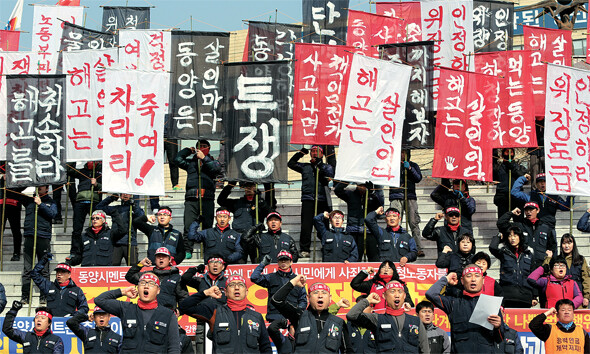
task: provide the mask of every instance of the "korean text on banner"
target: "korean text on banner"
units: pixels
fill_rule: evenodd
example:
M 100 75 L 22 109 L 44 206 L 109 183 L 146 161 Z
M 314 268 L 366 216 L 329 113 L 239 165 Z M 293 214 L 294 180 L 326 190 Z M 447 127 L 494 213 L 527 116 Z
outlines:
M 347 27 L 347 20 L 349 5 L 349 0 L 302 0 L 302 15 L 304 26 L 303 40 L 307 43 L 312 43 L 336 45 L 342 45 L 346 43 Z
M 349 10 L 348 19 L 348 24 L 349 32 L 347 36 L 347 45 L 355 47 L 355 53 L 366 55 L 376 58 L 380 58 L 378 47 L 379 44 L 400 43 L 405 41 L 403 29 L 405 22 L 401 19 L 359 11 Z
M 492 124 L 492 128 L 489 132 L 489 138 L 493 148 L 516 147 L 537 147 L 533 98 L 531 87 L 531 80 L 530 51 L 504 51 L 502 52 L 479 53 L 475 54 L 475 71 L 484 74 L 498 77 L 497 100 L 497 106 Z
M 547 64 L 546 108 L 545 117 L 545 169 L 547 177 L 547 193 L 552 193 L 570 195 L 590 195 L 590 123 L 588 111 L 590 104 L 590 71 L 550 64 Z
M 63 56 L 65 52 L 69 52 L 83 50 L 96 50 L 108 48 L 113 48 L 115 44 L 115 35 L 110 33 L 100 32 L 92 30 L 66 22 L 63 22 L 63 32 L 61 40 L 57 68 L 57 73 L 63 73 Z
M 293 118 L 293 129 L 291 139 L 291 144 L 305 144 L 338 145 L 347 90 L 348 79 L 350 72 L 350 65 L 352 58 L 353 47 L 297 43 L 295 51 L 296 59 L 295 66 L 295 84 Z
M 169 72 L 171 65 L 171 32 L 159 30 L 139 30 L 121 29 L 119 32 L 119 43 L 120 47 L 119 62 L 121 68 L 142 70 L 149 71 L 160 71 Z
M 168 111 L 166 104 L 169 93 L 169 74 L 161 72 L 147 72 L 131 70 L 118 70 L 108 69 L 106 73 L 105 93 L 103 159 L 103 191 L 144 195 L 164 195 L 163 140 L 163 131 L 165 115 Z
M 246 44 L 245 56 L 243 61 L 262 61 L 285 60 L 293 60 L 295 52 L 295 42 L 301 42 L 302 29 L 301 25 L 288 24 L 264 22 L 249 21 L 248 38 Z
M 104 113 L 103 108 L 106 100 L 104 88 L 105 84 L 106 68 L 112 68 L 118 61 L 118 48 L 110 48 L 101 50 L 87 50 L 68 52 L 64 52 L 63 69 L 64 73 L 68 75 L 66 83 L 66 113 L 67 117 L 66 130 L 67 141 L 66 142 L 67 160 L 84 162 L 102 160 Z
M 412 67 L 355 54 L 352 62 L 343 120 L 343 126 L 340 141 L 339 156 L 345 157 L 347 163 L 338 163 L 336 168 L 335 179 L 362 183 L 370 181 L 376 184 L 390 186 L 399 186 L 401 146 L 402 134 L 408 89 Z
M 66 21 L 75 24 L 82 23 L 83 15 L 83 7 L 73 6 L 56 6 L 34 5 L 32 40 L 32 51 L 37 51 L 38 55 L 35 61 L 36 65 L 34 72 L 40 74 L 52 74 L 56 73 L 58 59 L 62 36 L 62 21 Z
M 422 32 L 421 9 L 420 1 L 405 1 L 401 2 L 376 2 L 376 13 L 382 15 L 394 17 L 404 20 L 404 31 L 403 36 L 405 42 L 417 42 L 422 41 Z
M 486 181 L 492 181 L 492 149 L 486 132 L 491 131 L 495 112 L 497 96 L 498 78 L 486 75 L 449 69 L 441 68 L 439 105 L 436 129 L 434 158 L 432 177 L 451 178 Z
M 514 4 L 507 2 L 500 2 L 495 0 L 489 1 L 473 0 L 473 39 L 475 52 L 490 52 L 512 50 L 513 36 L 514 8 Z

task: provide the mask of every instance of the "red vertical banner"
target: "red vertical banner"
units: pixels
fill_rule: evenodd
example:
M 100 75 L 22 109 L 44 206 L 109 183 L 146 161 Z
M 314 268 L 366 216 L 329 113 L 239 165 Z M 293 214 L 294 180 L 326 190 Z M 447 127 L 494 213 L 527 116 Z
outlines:
M 349 10 L 348 21 L 348 26 L 347 45 L 352 46 L 356 48 L 355 53 L 379 58 L 378 44 L 383 44 L 400 43 L 404 42 L 404 21 L 398 18 L 385 16 L 359 11 Z
M 535 116 L 542 118 L 545 114 L 545 93 L 547 70 L 546 62 L 566 66 L 571 66 L 571 59 L 573 50 L 572 41 L 572 32 L 568 30 L 549 29 L 530 26 L 523 26 L 524 40 L 524 49 L 533 51 L 531 55 L 532 82 L 535 110 Z
M 291 140 L 291 144 L 309 144 L 338 145 L 347 90 L 348 79 L 350 74 L 350 69 L 354 48 L 347 46 L 297 43 L 295 47 L 295 81 L 293 119 L 293 126 Z
M 20 31 L 16 31 L 0 30 L 0 51 L 18 51 L 19 49 Z
M 513 147 L 537 147 L 535 125 L 534 106 L 531 85 L 530 51 L 503 51 L 499 52 L 475 53 L 475 72 L 498 77 L 498 96 L 497 105 L 492 123 L 492 129 L 488 132 L 488 137 L 493 148 Z
M 405 42 L 417 42 L 422 41 L 422 32 L 421 9 L 420 2 L 405 1 L 403 2 L 382 2 L 376 3 L 376 14 L 394 17 L 404 20 L 404 34 Z
M 436 129 L 433 171 L 432 177 L 455 178 L 484 181 L 492 181 L 492 148 L 486 133 L 491 130 L 495 112 L 497 96 L 498 78 L 481 74 L 451 69 L 441 68 L 440 83 L 440 94 L 438 104 L 438 116 Z

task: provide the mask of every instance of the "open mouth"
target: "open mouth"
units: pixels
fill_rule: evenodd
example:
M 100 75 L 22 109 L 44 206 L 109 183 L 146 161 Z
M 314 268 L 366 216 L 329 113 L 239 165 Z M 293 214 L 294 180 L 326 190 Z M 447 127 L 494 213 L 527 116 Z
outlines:
M 323 300 L 318 300 L 317 303 L 318 306 L 321 307 L 323 306 L 324 302 Z
M 395 299 L 397 300 L 394 300 L 394 304 L 396 305 L 397 308 L 399 306 L 401 301 L 399 299 Z
M 149 290 L 148 289 L 144 289 L 143 291 L 143 295 L 146 296 L 150 295 L 149 294 Z
M 234 294 L 235 297 L 239 297 L 241 295 L 239 291 L 235 291 Z

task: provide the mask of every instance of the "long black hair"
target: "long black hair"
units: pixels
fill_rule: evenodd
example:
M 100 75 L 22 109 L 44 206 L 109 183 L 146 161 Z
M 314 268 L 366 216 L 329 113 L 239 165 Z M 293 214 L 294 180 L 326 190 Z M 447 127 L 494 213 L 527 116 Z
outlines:
M 386 281 L 380 277 L 380 273 L 382 268 L 386 265 L 387 265 L 393 270 L 393 274 L 391 280 L 392 281 L 398 281 L 404 285 L 405 285 L 405 282 L 401 281 L 395 265 L 393 261 L 387 260 L 381 263 L 378 270 L 372 280 L 376 283 L 386 283 Z
M 569 233 L 565 233 L 562 237 L 560 243 L 560 255 L 564 257 L 565 259 L 566 255 L 563 253 L 563 249 L 562 246 L 565 240 L 566 241 L 572 241 L 573 245 L 572 252 L 571 250 L 572 261 L 572 265 L 576 265 L 577 266 L 582 265 L 585 261 L 583 256 L 579 253 L 575 239 L 573 235 Z
M 523 231 L 517 226 L 513 226 L 511 227 L 510 227 L 505 235 L 503 235 L 503 241 L 506 247 L 510 249 L 512 249 L 512 247 L 509 242 L 508 239 L 508 235 L 509 237 L 511 230 L 515 235 L 519 236 L 519 243 L 517 249 L 517 251 L 519 254 L 525 251 L 527 247 L 526 242 Z

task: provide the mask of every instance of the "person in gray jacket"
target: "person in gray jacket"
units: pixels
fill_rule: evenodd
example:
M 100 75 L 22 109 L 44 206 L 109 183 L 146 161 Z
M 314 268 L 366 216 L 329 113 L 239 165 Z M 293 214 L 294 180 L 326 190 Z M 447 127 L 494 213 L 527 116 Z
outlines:
M 416 315 L 419 317 L 427 332 L 429 345 L 431 354 L 440 353 L 450 353 L 451 346 L 449 336 L 444 330 L 434 325 L 434 305 L 428 301 L 421 301 L 416 307 Z

